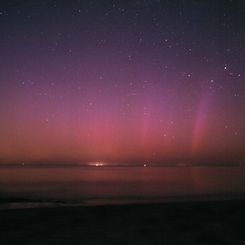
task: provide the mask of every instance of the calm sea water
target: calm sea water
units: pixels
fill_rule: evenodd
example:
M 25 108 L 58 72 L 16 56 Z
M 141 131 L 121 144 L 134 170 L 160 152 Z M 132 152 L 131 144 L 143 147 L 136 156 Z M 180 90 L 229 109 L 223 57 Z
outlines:
M 174 199 L 179 200 L 188 199 L 217 197 L 215 198 L 226 198 L 245 197 L 245 168 L 241 167 L 74 167 L 70 168 L 66 167 L 16 167 L 14 168 L 0 168 L 0 193 L 1 207 L 11 205 L 23 206 L 26 205 L 47 205 L 51 203 L 88 204 L 140 202 L 150 202 Z

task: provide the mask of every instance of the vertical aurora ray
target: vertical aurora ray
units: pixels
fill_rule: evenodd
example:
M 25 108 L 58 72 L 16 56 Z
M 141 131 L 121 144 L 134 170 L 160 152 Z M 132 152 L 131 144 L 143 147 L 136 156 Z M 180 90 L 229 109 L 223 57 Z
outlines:
M 212 106 L 212 102 L 213 100 L 210 94 L 205 92 L 204 92 L 198 103 L 196 114 L 194 118 L 194 123 L 193 128 L 192 139 L 191 150 L 192 156 L 195 156 L 201 153 L 203 149 L 203 143 L 205 143 L 205 136 L 208 135 L 207 128 L 208 121 L 210 116 L 210 106 Z

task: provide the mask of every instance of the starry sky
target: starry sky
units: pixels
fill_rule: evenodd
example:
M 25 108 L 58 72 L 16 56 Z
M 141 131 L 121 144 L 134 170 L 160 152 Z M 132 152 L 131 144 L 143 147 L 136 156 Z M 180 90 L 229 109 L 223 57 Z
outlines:
M 245 133 L 245 2 L 241 0 L 225 0 L 221 1 L 201 0 L 141 0 L 136 1 L 108 0 L 73 0 L 67 1 L 41 0 L 13 1 L 1 1 L 0 8 L 0 163 L 23 162 L 84 162 L 93 161 L 120 162 L 138 162 L 145 161 L 162 163 L 175 161 L 234 162 L 245 161 L 244 141 Z

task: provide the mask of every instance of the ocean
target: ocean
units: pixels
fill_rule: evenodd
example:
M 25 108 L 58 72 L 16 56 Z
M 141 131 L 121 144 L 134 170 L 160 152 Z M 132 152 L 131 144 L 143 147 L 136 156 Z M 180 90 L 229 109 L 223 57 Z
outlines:
M 51 206 L 90 205 L 133 203 L 146 203 L 172 201 L 224 199 L 243 198 L 245 193 L 245 167 L 165 167 L 121 166 L 117 167 L 109 166 L 101 166 L 96 166 L 24 166 L 0 167 L 0 208 L 23 208 Z

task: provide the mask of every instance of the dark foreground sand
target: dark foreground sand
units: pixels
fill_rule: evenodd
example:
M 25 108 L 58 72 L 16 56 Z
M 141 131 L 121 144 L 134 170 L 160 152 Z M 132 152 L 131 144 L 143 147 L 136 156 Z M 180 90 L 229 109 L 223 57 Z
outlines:
M 245 200 L 237 200 L 235 201 L 220 201 L 198 202 L 175 203 L 155 204 L 102 206 L 80 207 L 46 208 L 6 210 L 0 210 L 0 244 L 94 244 L 181 244 L 193 244 L 197 245 L 202 244 L 230 244 L 234 245 L 238 244 L 245 245 Z

